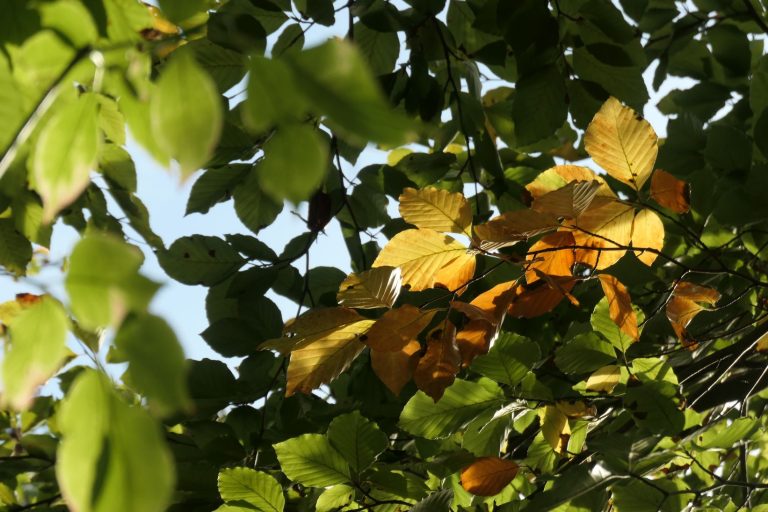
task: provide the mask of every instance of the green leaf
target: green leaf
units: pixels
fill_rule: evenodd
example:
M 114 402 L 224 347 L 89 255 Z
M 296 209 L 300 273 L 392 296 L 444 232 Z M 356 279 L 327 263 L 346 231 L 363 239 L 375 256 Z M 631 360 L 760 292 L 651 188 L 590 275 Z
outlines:
M 0 265 L 12 273 L 18 275 L 24 275 L 26 272 L 26 268 L 32 257 L 32 247 L 28 239 L 20 233 L 12 219 L 0 219 Z
M 335 485 L 324 490 L 322 494 L 318 497 L 315 508 L 316 512 L 329 512 L 341 509 L 352 501 L 354 497 L 355 491 L 352 487 L 345 485 Z
M 304 124 L 282 126 L 264 145 L 265 159 L 260 163 L 257 175 L 261 188 L 275 200 L 281 202 L 286 198 L 296 204 L 310 197 L 322 183 L 329 168 L 328 151 L 327 144 L 315 129 Z
M 91 330 L 101 327 L 118 324 L 129 311 L 139 312 L 144 311 L 158 287 L 156 283 L 140 275 L 138 271 L 143 262 L 143 256 L 139 250 L 112 236 L 100 234 L 86 236 L 76 245 L 71 255 L 69 269 L 65 282 L 66 288 L 69 294 L 72 310 L 82 326 Z
M 664 435 L 678 435 L 684 426 L 685 418 L 676 401 L 677 387 L 669 382 L 659 381 L 650 381 L 638 386 L 628 387 L 624 400 L 624 405 L 632 414 L 638 425 L 655 434 Z
M 255 133 L 261 133 L 276 125 L 285 124 L 291 124 L 300 121 L 308 106 L 305 97 L 298 89 L 295 77 L 288 66 L 281 60 L 258 57 L 252 57 L 250 66 L 247 90 L 248 95 L 243 113 L 246 126 Z
M 642 111 L 642 107 L 648 100 L 648 92 L 642 76 L 642 69 L 638 67 L 619 66 L 606 63 L 588 51 L 586 47 L 574 48 L 573 55 L 573 66 L 581 79 L 597 84 L 611 95 L 626 103 L 636 110 Z
M 516 386 L 531 370 L 533 364 L 540 359 L 540 350 L 537 344 L 526 338 L 509 333 L 503 332 L 495 342 L 489 353 L 478 357 L 472 362 L 471 368 L 472 370 L 498 382 L 512 386 Z
M 230 245 L 220 238 L 211 236 L 194 235 L 177 239 L 169 249 L 158 253 L 158 259 L 160 264 L 170 277 L 185 284 L 193 285 L 197 284 L 211 286 L 221 282 L 239 269 L 246 262 Z
M 191 41 L 179 48 L 178 52 L 191 52 L 198 64 L 205 70 L 215 83 L 219 92 L 224 93 L 239 83 L 246 74 L 246 60 L 242 54 L 216 44 L 204 38 Z
M 527 506 L 531 511 L 538 510 L 553 510 L 569 501 L 592 491 L 604 488 L 612 481 L 621 476 L 614 475 L 601 465 L 597 464 L 589 468 L 582 466 L 575 467 L 558 476 L 547 489 L 530 500 Z
M 395 32 L 381 32 L 370 29 L 364 24 L 359 22 L 354 25 L 354 40 L 364 57 L 365 57 L 372 72 L 377 75 L 382 75 L 391 72 L 394 68 L 400 52 L 400 42 Z
M 49 224 L 60 210 L 74 201 L 88 185 L 90 172 L 96 165 L 100 139 L 98 124 L 97 99 L 94 94 L 84 94 L 74 102 L 63 106 L 45 125 L 37 141 L 32 158 L 32 176 L 35 186 L 43 201 L 44 206 L 43 221 Z
M 365 141 L 369 140 L 392 145 L 397 145 L 412 139 L 414 135 L 407 119 L 395 111 L 387 103 L 363 58 L 355 46 L 350 42 L 340 39 L 332 39 L 324 44 L 292 56 L 289 61 L 298 78 L 297 83 L 311 101 L 314 107 L 330 117 L 334 125 L 343 130 L 348 138 Z
M 512 112 L 518 146 L 523 146 L 537 142 L 552 135 L 562 126 L 566 119 L 568 109 L 566 101 L 567 95 L 563 77 L 556 65 L 549 65 L 522 76 L 517 83 Z
M 236 164 L 208 169 L 196 180 L 192 187 L 186 209 L 186 215 L 193 213 L 206 213 L 218 203 L 230 199 L 235 188 L 247 175 L 248 170 L 252 168 L 252 165 Z
M 400 428 L 414 435 L 431 439 L 446 437 L 456 431 L 485 410 L 500 405 L 504 399 L 503 393 L 495 382 L 485 379 L 478 382 L 473 382 L 460 379 L 456 379 L 452 385 L 447 388 L 442 398 L 436 403 L 424 393 L 419 391 L 408 401 L 401 414 L 399 424 Z
M 326 437 L 318 434 L 306 434 L 273 445 L 282 470 L 289 479 L 310 487 L 325 487 L 350 481 L 350 469 L 348 464 L 340 453 L 334 449 Z
M 235 211 L 238 217 L 248 229 L 255 233 L 272 224 L 283 209 L 283 201 L 276 202 L 262 191 L 260 183 L 263 171 L 263 164 L 256 164 L 247 175 L 246 179 L 235 186 L 233 192 Z
M 682 480 L 660 479 L 653 480 L 651 485 L 636 479 L 632 479 L 626 483 L 618 484 L 612 487 L 614 506 L 621 512 L 648 512 L 652 511 L 663 512 L 678 512 L 686 509 L 688 503 L 695 495 L 691 493 L 674 493 L 688 488 Z
M 126 319 L 115 336 L 115 347 L 126 356 L 129 366 L 128 370 L 130 383 L 141 393 L 149 399 L 150 408 L 156 410 L 158 414 L 166 416 L 174 412 L 188 408 L 190 404 L 186 386 L 186 364 L 183 351 L 171 327 L 162 319 L 154 315 L 140 314 Z
M 223 123 L 221 99 L 212 80 L 190 54 L 183 53 L 172 57 L 163 69 L 156 89 L 152 95 L 150 103 L 150 116 L 152 133 L 161 149 L 178 162 L 184 178 L 204 165 L 212 155 L 220 136 Z
M 590 319 L 592 328 L 601 335 L 616 348 L 624 352 L 636 341 L 630 336 L 622 331 L 619 327 L 610 317 L 608 300 L 604 297 L 597 303 Z M 637 318 L 638 323 L 641 325 L 645 318 L 643 311 L 633 305 Z
M 723 420 L 708 426 L 705 432 L 696 437 L 696 444 L 703 449 L 731 449 L 741 443 L 746 442 L 760 429 L 760 422 L 754 418 L 739 418 L 733 421 L 727 420 Z
M 377 425 L 364 417 L 358 411 L 336 417 L 330 424 L 327 433 L 329 441 L 348 462 L 352 471 L 356 473 L 360 473 L 372 464 L 378 455 L 388 447 L 389 443 L 388 436 L 379 429 Z
M 204 12 L 207 8 L 207 0 L 185 0 L 184 2 L 180 2 L 173 0 L 159 0 L 160 7 L 162 8 L 164 14 L 171 20 L 177 22 L 182 22 L 194 16 L 199 13 Z
M 92 370 L 83 370 L 70 389 L 57 414 L 57 422 L 63 438 L 57 449 L 56 474 L 63 498 L 71 508 L 84 512 L 162 512 L 169 506 L 174 486 L 174 471 L 172 458 L 163 437 L 161 428 L 139 407 L 130 407 L 119 398 L 106 378 Z
M 596 333 L 590 332 L 578 335 L 556 350 L 555 363 L 564 373 L 573 374 L 580 374 L 594 371 L 616 360 L 615 350 Z
M 244 502 L 250 505 L 248 509 L 266 512 L 283 512 L 285 501 L 282 488 L 275 478 L 263 472 L 244 467 L 235 467 L 222 470 L 218 477 L 218 488 L 222 499 L 226 502 Z
M 66 339 L 69 328 L 69 321 L 62 306 L 52 298 L 44 296 L 40 301 L 23 311 L 10 324 L 10 349 L 5 355 L 3 362 L 3 382 L 4 386 L 3 401 L 18 410 L 29 408 L 39 387 L 57 372 L 67 356 Z

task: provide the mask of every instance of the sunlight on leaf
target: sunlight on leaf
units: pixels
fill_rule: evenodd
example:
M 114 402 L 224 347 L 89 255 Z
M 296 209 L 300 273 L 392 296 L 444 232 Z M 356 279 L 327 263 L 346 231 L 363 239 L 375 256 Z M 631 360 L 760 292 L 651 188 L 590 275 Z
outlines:
M 656 169 L 653 174 L 651 182 L 650 197 L 660 205 L 673 211 L 678 214 L 687 213 L 690 209 L 690 185 L 687 181 L 680 180 L 671 174 L 661 169 Z
M 456 193 L 431 187 L 418 190 L 408 186 L 399 197 L 399 208 L 402 218 L 407 222 L 419 228 L 431 229 L 440 232 L 449 232 L 465 234 L 471 236 L 472 215 L 469 203 L 461 193 Z
M 483 457 L 478 459 L 470 465 L 461 470 L 461 484 L 464 489 L 477 496 L 492 496 L 497 494 L 515 478 L 518 470 L 518 465 L 513 461 L 496 457 Z

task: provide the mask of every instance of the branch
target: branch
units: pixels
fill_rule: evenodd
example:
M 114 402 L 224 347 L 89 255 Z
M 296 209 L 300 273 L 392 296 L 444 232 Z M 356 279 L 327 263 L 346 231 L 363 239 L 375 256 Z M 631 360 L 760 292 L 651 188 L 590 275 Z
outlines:
M 768 35 L 768 25 L 761 15 L 759 14 L 750 0 L 742 0 L 748 12 L 753 19 L 760 27 Z

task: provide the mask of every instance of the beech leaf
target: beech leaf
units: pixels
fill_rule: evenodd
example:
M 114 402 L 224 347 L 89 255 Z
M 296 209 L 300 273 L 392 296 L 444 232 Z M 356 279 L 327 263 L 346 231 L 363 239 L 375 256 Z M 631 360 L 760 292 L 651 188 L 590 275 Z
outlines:
M 371 349 L 371 364 L 374 372 L 388 389 L 395 395 L 399 395 L 403 388 L 411 379 L 418 363 L 421 346 L 418 341 L 412 340 L 405 345 L 400 351 L 380 351 Z
M 632 236 L 632 246 L 638 247 L 648 248 L 661 251 L 664 245 L 665 233 L 664 225 L 658 215 L 650 209 L 644 209 L 637 212 L 634 218 Z M 658 256 L 655 252 L 645 251 L 633 251 L 637 258 L 646 265 L 651 266 Z
M 620 367 L 616 365 L 608 365 L 598 369 L 590 375 L 586 382 L 586 390 L 589 391 L 601 393 L 611 393 L 618 383 L 619 383 L 621 375 Z
M 636 314 L 632 306 L 631 298 L 627 289 L 616 277 L 606 274 L 600 274 L 598 278 L 609 305 L 609 316 L 618 327 L 635 341 L 639 339 L 638 323 Z
M 575 262 L 575 255 L 573 247 L 575 243 L 573 234 L 569 231 L 559 231 L 544 236 L 530 247 L 526 259 L 528 263 L 525 276 L 527 284 L 533 283 L 539 278 L 534 269 L 551 276 L 571 276 L 573 266 Z
M 533 200 L 531 207 L 535 211 L 552 215 L 556 217 L 573 218 L 577 217 L 587 209 L 596 195 L 601 185 L 596 179 L 591 181 L 573 181 L 562 187 L 553 191 L 547 193 Z
M 714 305 L 720 298 L 720 293 L 715 289 L 685 281 L 680 281 L 675 287 L 671 297 L 666 306 L 666 313 L 675 333 L 685 346 L 695 346 L 695 342 L 687 331 L 687 327 L 696 315 L 707 308 L 701 304 Z
M 660 205 L 673 211 L 679 214 L 688 212 L 690 209 L 690 186 L 688 182 L 678 179 L 671 174 L 661 169 L 656 169 L 652 176 L 650 194 L 651 198 Z
M 465 468 L 461 472 L 461 485 L 467 491 L 478 496 L 492 496 L 497 494 L 503 490 L 515 477 L 518 470 L 518 466 L 515 462 L 497 457 L 481 457 Z
M 436 402 L 444 395 L 445 389 L 453 383 L 460 368 L 461 358 L 456 341 L 456 328 L 451 322 L 446 320 L 441 328 L 436 329 L 430 333 L 427 342 L 427 351 L 419 361 L 414 374 L 414 380 L 418 388 L 430 397 Z
M 468 202 L 462 194 L 430 187 L 418 190 L 408 186 L 399 197 L 399 208 L 402 218 L 408 223 L 421 228 L 430 229 L 440 232 L 447 232 L 462 233 L 471 236 L 472 213 Z
M 419 307 L 407 304 L 395 309 L 388 311 L 377 320 L 362 340 L 373 350 L 385 352 L 395 352 L 401 350 L 419 335 L 424 328 L 430 323 L 437 310 L 422 311 Z
M 586 249 L 580 248 L 575 250 L 576 261 L 598 270 L 602 270 L 616 263 L 626 252 L 622 247 L 629 246 L 632 239 L 632 232 L 634 216 L 634 208 L 619 201 L 605 197 L 598 197 L 593 202 L 590 208 L 570 225 L 576 245 L 587 247 L 594 247 L 594 249 Z
M 402 282 L 401 272 L 400 268 L 383 266 L 365 271 L 359 274 L 352 273 L 341 283 L 337 297 L 339 304 L 346 307 L 362 309 L 391 308 L 399 295 Z

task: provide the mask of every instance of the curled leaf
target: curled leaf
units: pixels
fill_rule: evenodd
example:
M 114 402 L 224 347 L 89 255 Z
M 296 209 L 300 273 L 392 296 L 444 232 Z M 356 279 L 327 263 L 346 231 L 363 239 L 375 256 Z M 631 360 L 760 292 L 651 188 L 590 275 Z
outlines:
M 526 185 L 526 189 L 534 200 L 548 193 L 561 188 L 574 181 L 581 181 L 588 182 L 597 181 L 600 185 L 596 193 L 597 196 L 616 197 L 603 178 L 587 167 L 572 165 L 556 165 L 544 171 L 540 174 L 530 183 Z
M 534 210 L 525 209 L 508 212 L 494 218 L 485 223 L 475 227 L 475 236 L 482 242 L 491 242 L 496 247 L 506 245 L 511 245 L 519 241 L 526 240 L 530 237 L 556 229 L 559 225 L 557 217 L 551 214 L 538 212 Z M 481 243 L 481 248 L 487 247 Z
M 601 185 L 596 179 L 591 181 L 572 181 L 565 186 L 534 199 L 531 208 L 536 211 L 552 215 L 556 217 L 570 218 L 572 219 L 577 217 L 587 209 L 596 195 Z
M 685 281 L 681 281 L 676 285 L 671 297 L 666 306 L 666 314 L 675 333 L 685 346 L 695 347 L 695 342 L 687 331 L 687 327 L 696 315 L 707 308 L 701 304 L 714 305 L 720 298 L 720 293 L 715 289 Z

